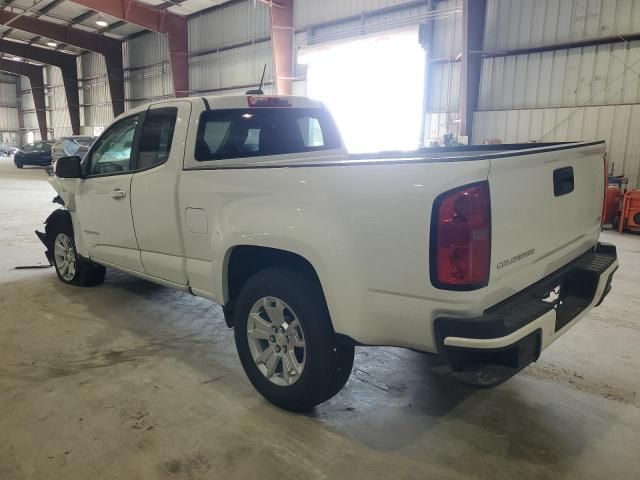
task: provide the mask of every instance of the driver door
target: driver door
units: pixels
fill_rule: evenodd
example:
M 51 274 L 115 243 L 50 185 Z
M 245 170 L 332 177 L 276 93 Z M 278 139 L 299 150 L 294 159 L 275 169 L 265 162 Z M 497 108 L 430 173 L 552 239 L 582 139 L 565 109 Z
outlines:
M 83 168 L 85 176 L 78 186 L 75 198 L 78 222 L 83 240 L 90 258 L 135 271 L 144 272 L 134 228 L 131 207 L 131 182 L 135 165 L 136 146 L 143 115 L 139 113 L 122 119 L 108 128 L 91 149 L 86 159 Z

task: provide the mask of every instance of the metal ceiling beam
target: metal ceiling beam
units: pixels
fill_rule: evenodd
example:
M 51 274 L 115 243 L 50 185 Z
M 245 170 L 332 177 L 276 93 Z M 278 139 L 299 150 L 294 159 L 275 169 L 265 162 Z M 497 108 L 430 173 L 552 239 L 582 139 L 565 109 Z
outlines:
M 473 116 L 478 107 L 482 61 L 482 52 L 486 12 L 486 0 L 463 0 L 463 38 L 461 62 L 460 101 L 460 136 L 469 136 L 469 143 L 472 143 L 473 121 Z
M 111 0 L 74 0 L 74 2 L 102 13 L 113 16 L 122 20 L 139 26 L 146 29 L 167 35 L 169 46 L 170 60 L 175 93 L 176 97 L 184 97 L 189 95 L 188 34 L 187 22 L 186 18 L 148 4 L 142 3 L 135 0 L 122 0 L 115 2 Z
M 94 10 L 89 10 L 85 12 L 75 17 L 74 17 L 70 20 L 71 24 L 77 24 L 82 22 L 98 14 Z
M 74 28 L 68 25 L 59 24 L 28 16 L 23 16 L 4 10 L 0 10 L 0 24 L 10 23 L 13 28 L 49 38 L 55 41 L 71 45 L 98 53 L 104 56 L 107 70 L 107 76 L 112 98 L 112 105 L 114 117 L 124 112 L 124 78 L 122 52 L 122 43 L 118 40 L 101 35 Z
M 178 6 L 187 1 L 188 0 L 168 0 L 161 3 L 163 4 L 156 5 L 156 8 L 161 10 L 169 8 L 174 6 Z
M 8 53 L 17 56 L 57 67 L 61 70 L 73 134 L 80 134 L 80 115 L 78 74 L 76 56 L 56 51 L 35 47 L 25 44 L 0 39 L 0 52 Z
M 42 141 L 48 139 L 48 131 L 45 104 L 45 93 L 43 67 L 38 67 L 25 63 L 2 59 L 0 59 L 0 71 L 11 73 L 28 77 L 34 102 L 35 109 Z
M 66 0 L 54 0 L 54 1 L 41 8 L 35 12 L 40 15 L 44 15 L 45 14 L 65 1 Z
M 293 0 L 279 0 L 275 1 L 267 0 L 260 0 L 269 6 L 271 17 L 271 35 L 274 58 L 277 93 L 280 95 L 292 95 L 293 68 L 293 47 L 294 39 L 293 16 Z

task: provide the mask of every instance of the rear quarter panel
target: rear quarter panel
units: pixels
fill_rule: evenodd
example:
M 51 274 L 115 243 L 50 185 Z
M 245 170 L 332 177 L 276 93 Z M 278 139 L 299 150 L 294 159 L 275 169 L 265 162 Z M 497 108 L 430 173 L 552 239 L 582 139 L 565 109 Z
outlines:
M 437 195 L 454 187 L 487 179 L 489 161 L 417 162 L 408 164 L 382 163 L 378 165 L 281 168 L 254 168 L 182 171 L 179 188 L 180 210 L 199 209 L 206 211 L 208 234 L 185 231 L 185 245 L 191 266 L 190 282 L 194 289 L 220 302 L 225 303 L 225 262 L 230 251 L 237 245 L 265 246 L 290 251 L 306 258 L 315 268 L 325 293 L 335 330 L 363 343 L 394 345 L 430 350 L 434 348 L 430 320 L 444 311 L 453 314 L 469 310 L 473 300 L 462 292 L 436 291 L 429 282 L 429 229 L 432 204 Z

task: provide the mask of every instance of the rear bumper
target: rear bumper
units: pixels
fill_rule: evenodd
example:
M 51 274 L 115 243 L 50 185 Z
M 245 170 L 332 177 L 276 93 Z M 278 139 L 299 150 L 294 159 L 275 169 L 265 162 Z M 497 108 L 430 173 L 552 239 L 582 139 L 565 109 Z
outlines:
M 609 244 L 599 243 L 594 250 L 590 250 L 570 263 L 519 293 L 485 311 L 482 316 L 473 318 L 438 318 L 434 323 L 435 334 L 439 352 L 446 360 L 450 367 L 461 380 L 477 386 L 492 386 L 502 382 L 537 359 L 542 351 L 568 330 L 594 307 L 600 304 L 611 288 L 612 277 L 618 266 L 616 247 Z M 550 292 L 558 293 L 550 296 Z

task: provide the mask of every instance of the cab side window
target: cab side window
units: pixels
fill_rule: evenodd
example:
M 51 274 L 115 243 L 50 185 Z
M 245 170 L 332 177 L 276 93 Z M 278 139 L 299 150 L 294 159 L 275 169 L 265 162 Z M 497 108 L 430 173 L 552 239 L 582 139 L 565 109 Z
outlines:
M 177 115 L 177 108 L 173 107 L 159 108 L 149 110 L 146 115 L 142 126 L 138 151 L 138 163 L 137 170 L 143 170 L 148 169 L 164 163 L 168 160 L 170 153 Z
M 90 168 L 89 175 L 100 175 L 126 173 L 134 169 L 135 166 L 132 157 L 132 149 L 136 130 L 140 119 L 140 115 L 135 115 L 121 120 L 108 129 L 97 141 L 90 158 Z

